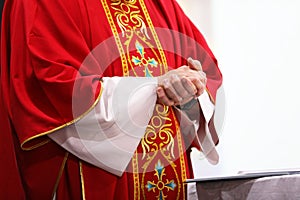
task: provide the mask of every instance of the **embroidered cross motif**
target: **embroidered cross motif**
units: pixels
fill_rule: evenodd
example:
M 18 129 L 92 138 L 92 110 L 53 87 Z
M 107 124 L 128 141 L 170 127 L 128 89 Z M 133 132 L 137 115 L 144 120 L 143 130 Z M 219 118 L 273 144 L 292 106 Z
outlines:
M 137 50 L 138 54 L 139 52 L 140 57 L 132 56 L 132 62 L 137 66 L 143 66 L 145 67 L 144 71 L 145 75 L 145 77 L 153 77 L 152 72 L 149 68 L 148 66 L 157 67 L 158 63 L 154 58 L 145 58 L 145 54 L 144 47 L 137 41 L 136 40 L 135 46 Z
M 174 182 L 174 180 L 169 181 L 167 178 L 165 182 L 163 180 L 163 176 L 166 175 L 164 166 L 162 165 L 160 160 L 159 159 L 157 163 L 155 166 L 155 174 L 153 175 L 157 176 L 158 180 L 157 184 L 153 181 L 148 181 L 146 185 L 145 186 L 148 190 L 148 192 L 151 191 L 155 192 L 156 188 L 159 192 L 159 194 L 157 197 L 158 200 L 166 200 L 164 199 L 168 196 L 166 195 L 164 195 L 163 190 L 166 189 L 168 190 L 166 191 L 172 190 L 173 192 L 176 186 L 177 186 Z

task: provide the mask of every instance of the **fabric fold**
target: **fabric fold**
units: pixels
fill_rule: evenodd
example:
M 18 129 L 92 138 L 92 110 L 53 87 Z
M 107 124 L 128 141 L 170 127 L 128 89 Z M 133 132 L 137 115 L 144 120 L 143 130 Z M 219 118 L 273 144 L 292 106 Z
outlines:
M 215 148 L 217 141 L 214 141 L 213 136 L 212 138 L 212 133 L 209 127 L 209 123 L 213 120 L 214 109 L 214 105 L 211 101 L 208 93 L 206 91 L 198 97 L 199 107 L 202 111 L 203 115 L 203 118 L 201 118 L 199 113 L 199 120 L 191 120 L 185 111 L 183 111 L 175 107 L 175 112 L 177 116 L 180 121 L 180 126 L 181 130 L 185 137 L 187 145 L 189 145 L 193 143 L 205 156 L 208 161 L 212 164 L 217 164 L 219 160 L 219 156 Z
M 156 96 L 157 78 L 119 77 L 111 77 L 113 78 L 103 77 L 103 92 L 99 102 L 86 116 L 77 122 L 67 127 L 49 135 L 50 138 L 67 150 L 81 159 L 118 176 L 122 175 L 131 159 L 141 139 L 144 136 L 145 130 L 152 115 L 154 107 L 156 103 Z M 145 112 L 138 112 L 141 110 L 145 110 Z

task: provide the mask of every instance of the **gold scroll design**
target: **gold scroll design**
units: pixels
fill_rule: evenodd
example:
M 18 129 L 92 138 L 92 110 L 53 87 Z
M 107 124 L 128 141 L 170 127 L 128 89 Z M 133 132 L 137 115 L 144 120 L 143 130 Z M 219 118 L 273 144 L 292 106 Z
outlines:
M 142 167 L 143 169 L 142 179 L 141 183 L 142 187 L 147 188 L 150 193 L 149 186 L 152 184 L 148 180 L 146 184 L 145 177 L 146 172 L 150 164 L 155 161 L 156 156 L 160 153 L 169 164 L 174 172 L 176 179 L 172 180 L 172 184 L 174 184 L 178 187 L 177 198 L 179 198 L 181 189 L 180 179 L 176 169 L 177 165 L 173 162 L 176 158 L 174 154 L 174 149 L 175 145 L 174 136 L 175 138 L 174 132 L 172 128 L 172 119 L 168 116 L 170 116 L 170 107 L 157 104 L 155 107 L 155 111 L 157 114 L 152 117 L 148 126 L 147 127 L 144 137 L 141 142 L 142 150 L 143 148 L 142 160 L 146 160 Z M 158 198 L 165 196 L 160 192 Z M 146 197 L 145 192 L 143 189 L 143 194 L 145 200 Z M 161 141 L 158 144 L 157 140 Z M 179 143 L 182 141 L 178 141 Z
M 162 151 L 162 152 L 168 160 L 175 159 L 174 150 L 174 132 L 172 129 L 172 121 L 169 117 L 169 108 L 168 106 L 164 106 L 157 104 L 155 108 L 157 114 L 152 117 L 150 122 L 147 127 L 146 132 L 143 139 L 142 139 L 141 143 L 143 151 L 142 160 L 146 159 L 148 160 L 155 156 L 157 151 Z M 155 142 L 158 137 L 161 141 L 159 144 Z
M 127 63 L 129 63 L 131 70 L 135 76 L 139 76 L 134 67 L 145 67 L 143 76 L 149 77 L 153 76 L 152 72 L 149 68 L 160 66 L 159 74 L 154 75 L 160 75 L 164 74 L 162 66 L 166 65 L 166 63 L 163 63 L 163 59 L 164 55 L 160 55 L 155 49 L 155 45 L 152 44 L 151 37 L 149 36 L 147 27 L 143 17 L 139 8 L 136 4 L 136 0 L 112 0 L 111 7 L 114 12 L 114 16 L 121 32 L 122 40 L 122 45 L 126 53 Z M 148 60 L 152 60 L 155 65 L 146 63 L 141 64 L 133 61 L 136 61 L 137 56 L 144 56 L 144 54 L 141 54 L 141 48 L 146 49 L 144 48 L 150 49 L 155 58 L 148 57 Z M 138 55 L 132 55 L 131 46 L 134 46 L 137 50 Z M 142 47 L 138 49 L 137 45 Z M 161 46 L 158 43 L 157 46 Z M 144 60 L 146 59 L 140 58 Z
M 156 76 L 164 74 L 168 71 L 168 66 L 166 58 L 158 37 L 146 7 L 143 0 L 101 0 L 104 9 L 115 38 L 120 54 L 122 63 L 123 73 L 124 76 L 129 76 L 128 65 L 132 68 L 133 75 L 138 76 L 133 66 L 139 66 L 139 60 L 142 62 L 146 60 L 151 67 L 159 67 L 156 71 Z M 174 139 L 172 127 L 173 120 L 168 117 L 171 109 L 160 106 L 155 109 L 161 108 L 162 110 L 158 116 L 154 115 L 154 119 L 149 125 L 145 133 L 149 133 L 155 129 L 155 120 L 160 119 L 165 122 L 163 127 L 160 127 L 160 131 L 154 132 L 158 135 L 152 138 L 153 140 L 149 139 L 141 141 L 143 152 L 142 159 L 137 151 L 135 153 L 132 160 L 134 184 L 134 199 L 140 199 L 141 190 L 140 189 L 145 187 L 145 173 L 150 164 L 155 161 L 156 154 L 160 152 L 170 165 L 175 174 L 174 183 L 178 182 L 178 197 L 181 190 L 180 178 L 177 172 L 175 163 L 171 160 L 175 157 L 174 152 Z M 143 170 L 141 182 L 139 176 L 141 173 L 138 166 L 140 159 L 145 160 L 142 166 Z M 180 165 L 182 171 L 181 173 L 185 173 L 184 161 L 182 163 L 183 156 L 179 155 L 181 160 Z M 149 76 L 152 72 L 144 68 L 145 76 Z M 155 137 L 159 137 L 163 142 L 155 144 Z M 137 53 L 130 52 L 131 48 L 129 47 L 135 47 Z M 180 147 L 181 140 L 179 136 L 178 144 Z M 143 10 L 138 10 L 140 6 Z M 182 153 L 182 148 L 178 150 Z M 144 199 L 146 195 L 143 193 Z M 158 151 L 153 150 L 158 148 Z M 181 176 L 185 178 L 184 174 Z M 146 73 L 147 71 L 151 73 Z

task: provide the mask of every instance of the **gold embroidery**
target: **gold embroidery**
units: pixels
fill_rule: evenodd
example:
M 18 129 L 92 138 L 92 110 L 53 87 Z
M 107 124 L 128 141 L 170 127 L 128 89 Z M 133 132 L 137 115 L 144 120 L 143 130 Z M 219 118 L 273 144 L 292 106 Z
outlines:
M 136 1 L 137 0 L 128 1 L 124 1 L 124 3 L 120 0 L 115 0 L 111 5 L 112 7 L 115 11 L 114 15 L 117 21 L 119 27 L 122 32 L 122 37 L 125 37 L 125 34 L 129 34 L 127 38 L 130 38 L 130 33 L 132 32 L 140 32 L 144 34 L 149 38 L 146 27 L 145 23 L 142 16 L 141 17 L 139 7 L 135 5 Z
M 151 159 L 154 155 L 150 156 L 152 155 L 148 152 L 155 152 L 160 150 L 164 153 L 168 152 L 169 153 L 164 155 L 169 159 L 170 161 L 172 156 L 173 160 L 175 158 L 174 153 L 174 135 L 173 131 L 170 127 L 172 126 L 172 120 L 168 117 L 169 111 L 169 107 L 165 106 L 162 106 L 157 104 L 155 108 L 158 115 L 153 116 L 148 126 L 147 127 L 145 135 L 141 142 L 142 147 L 143 151 L 143 155 L 142 159 L 146 159 L 145 158 L 147 154 L 147 160 Z M 162 142 L 158 144 L 155 141 L 158 136 Z M 157 133 L 157 129 L 159 129 L 158 131 Z
M 57 190 L 58 185 L 60 181 L 60 179 L 63 173 L 64 168 L 65 170 L 65 165 L 68 158 L 69 154 L 70 153 L 66 152 L 62 163 L 60 169 L 56 182 L 54 188 L 52 195 L 52 200 Z
M 80 175 L 81 182 L 82 192 L 82 199 L 85 200 L 86 200 L 85 193 L 85 186 L 84 181 L 83 170 L 82 163 L 83 162 L 79 161 Z
M 113 19 L 112 15 L 111 15 L 109 7 L 106 1 L 107 0 L 101 0 L 102 4 L 106 14 L 108 20 L 113 33 L 114 37 L 115 40 L 120 54 L 122 64 L 123 72 L 123 76 L 129 76 L 129 73 L 127 61 L 125 54 L 120 37 L 119 36 L 118 32 Z M 114 1 L 112 2 L 116 2 L 118 1 Z
M 145 174 L 149 169 L 149 165 L 154 161 L 158 154 L 162 155 L 171 167 L 176 178 L 174 182 L 178 186 L 177 199 L 179 200 L 182 187 L 181 181 L 177 172 L 175 163 L 173 162 L 175 158 L 174 151 L 174 137 L 177 137 L 177 140 L 179 151 L 181 174 L 182 179 L 186 180 L 186 173 L 184 159 L 183 155 L 182 141 L 180 135 L 179 128 L 176 122 L 176 130 L 177 136 L 171 128 L 173 120 L 169 117 L 171 111 L 174 117 L 174 114 L 171 108 L 169 107 L 156 104 L 155 110 L 157 114 L 152 117 L 150 122 L 148 126 L 144 137 L 141 142 L 143 153 L 142 160 L 147 160 L 142 167 L 143 171 L 141 185 L 143 193 L 144 199 L 146 199 L 145 189 L 144 186 L 148 189 L 148 181 L 145 185 Z M 159 143 L 156 142 L 157 138 L 161 142 Z M 184 186 L 183 189 L 184 192 Z
M 157 200 L 165 200 L 167 197 L 167 195 L 164 195 L 164 189 L 167 189 L 167 191 L 171 190 L 174 191 L 174 190 L 177 186 L 174 180 L 170 180 L 167 178 L 163 178 L 166 174 L 164 165 L 162 164 L 160 160 L 159 159 L 155 166 L 155 170 L 154 177 L 156 176 L 157 178 L 157 182 L 155 181 L 148 181 L 146 186 L 145 186 L 148 190 L 148 192 L 151 191 L 155 193 L 157 188 L 159 195 L 157 196 Z
M 155 29 L 143 0 L 100 0 L 102 4 L 115 39 L 119 51 L 122 64 L 123 76 L 150 76 L 154 75 L 158 76 L 168 72 L 168 67 L 166 58 Z M 186 172 L 184 158 L 184 153 L 178 125 L 173 123 L 176 118 L 171 108 L 164 106 L 156 105 L 156 114 L 152 117 L 147 129 L 144 137 L 141 142 L 141 156 L 137 150 L 132 159 L 133 176 L 134 186 L 134 199 L 140 199 L 142 195 L 146 200 L 145 188 L 151 187 L 151 181 L 145 179 L 146 172 L 153 171 L 148 167 L 152 166 L 154 161 L 157 162 L 157 159 L 162 158 L 168 167 L 169 172 L 174 175 L 172 181 L 167 180 L 164 182 L 157 182 L 156 186 L 162 190 L 161 184 L 166 184 L 171 187 L 176 185 L 177 195 L 177 199 L 184 197 L 184 189 L 182 181 L 186 179 Z M 180 157 L 180 161 L 176 162 L 179 166 L 174 163 L 176 156 Z M 142 73 L 140 72 L 140 67 L 144 67 Z M 175 146 L 179 148 L 175 152 Z M 181 172 L 178 174 L 176 168 Z M 163 197 L 166 194 L 161 193 Z M 138 165 L 140 160 L 141 166 Z M 168 116 L 172 115 L 172 119 Z M 174 125 L 176 129 L 174 132 Z
M 110 5 L 112 12 L 110 10 L 106 0 L 101 0 L 103 6 L 110 25 L 120 53 L 124 76 L 152 76 L 152 72 L 149 68 L 155 68 L 159 65 L 159 72 L 154 75 L 161 75 L 168 71 L 167 67 L 168 67 L 165 56 L 155 30 L 150 28 L 152 35 L 148 34 L 148 29 L 143 16 L 139 7 L 136 0 L 112 0 Z M 132 50 L 134 50 L 137 43 L 139 43 L 142 48 L 146 48 L 150 50 L 152 57 L 145 58 L 140 61 L 150 61 L 144 63 L 144 74 L 142 75 L 136 71 L 135 66 L 137 66 L 137 60 L 134 59 L 132 55 Z M 122 35 L 118 34 L 117 25 L 121 32 Z M 153 38 L 155 43 L 151 40 L 151 35 Z M 143 13 L 147 16 L 144 9 Z M 115 24 L 114 18 L 116 20 Z
M 175 120 L 174 119 L 175 123 L 177 135 L 177 138 L 179 142 L 178 143 L 179 152 L 182 153 L 184 152 L 183 145 L 182 140 L 183 142 L 180 131 L 180 127 L 177 121 Z M 186 169 L 185 161 L 183 156 L 181 154 L 180 157 L 181 171 L 182 183 L 184 184 L 187 178 Z M 183 187 L 183 193 L 185 194 L 185 187 Z M 174 112 L 172 109 L 172 114 L 174 114 Z M 184 199 L 183 200 L 185 199 L 185 195 L 184 195 Z
M 134 200 L 140 200 L 140 183 L 139 179 L 138 162 L 138 158 L 137 153 L 135 153 L 132 159 L 133 174 L 134 184 Z
M 166 73 L 168 70 L 168 66 L 166 58 L 162 47 L 157 34 L 154 27 L 151 19 L 148 12 L 143 0 L 140 0 L 140 3 L 145 16 L 153 36 L 156 43 L 159 51 L 162 58 L 162 62 Z
M 139 53 L 140 56 L 132 56 L 132 60 L 131 61 L 137 66 L 144 66 L 144 76 L 147 77 L 153 77 L 152 72 L 149 68 L 149 64 L 152 67 L 157 67 L 158 63 L 157 62 L 154 58 L 149 58 L 151 57 L 146 58 L 144 48 L 137 40 L 135 44 L 138 53 Z

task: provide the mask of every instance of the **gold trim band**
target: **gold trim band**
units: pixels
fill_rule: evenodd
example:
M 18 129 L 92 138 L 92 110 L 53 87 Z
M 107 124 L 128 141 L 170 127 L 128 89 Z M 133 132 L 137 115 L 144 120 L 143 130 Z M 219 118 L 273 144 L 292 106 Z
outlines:
M 66 162 L 68 158 L 69 154 L 70 153 L 66 152 L 62 163 L 61 166 L 56 182 L 54 188 L 52 195 L 52 200 L 57 190 L 60 179 L 62 175 L 63 171 L 65 167 Z
M 84 179 L 83 172 L 82 163 L 83 162 L 79 161 L 80 173 L 81 182 L 82 192 L 82 199 L 85 200 L 86 200 L 85 193 L 85 191 Z
M 39 137 L 47 135 L 63 128 L 73 124 L 81 119 L 91 111 L 96 105 L 99 101 L 103 91 L 102 83 L 101 85 L 101 88 L 99 94 L 97 98 L 91 107 L 85 112 L 81 115 L 75 119 L 60 126 L 45 132 L 39 134 L 34 136 L 27 139 L 23 142 L 21 144 L 21 148 L 28 151 L 34 149 L 43 145 L 49 142 L 51 140 L 47 139 L 37 144 L 27 148 L 28 147 L 24 147 L 25 143 L 29 142 L 30 141 Z

